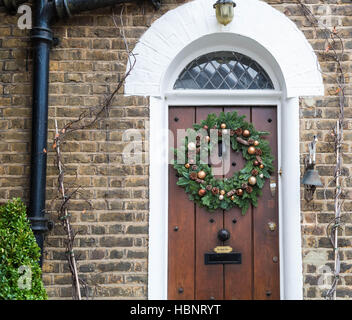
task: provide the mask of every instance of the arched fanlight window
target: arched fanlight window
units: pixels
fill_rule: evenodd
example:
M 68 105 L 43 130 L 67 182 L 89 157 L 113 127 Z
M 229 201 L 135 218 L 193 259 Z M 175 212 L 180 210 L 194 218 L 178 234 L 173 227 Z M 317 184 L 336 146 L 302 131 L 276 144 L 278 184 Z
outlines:
M 256 62 L 247 56 L 236 52 L 222 51 L 217 51 L 203 55 L 197 58 L 187 65 L 185 69 L 182 71 L 174 85 L 174 89 L 232 89 L 236 90 L 247 89 L 274 89 L 273 83 L 264 69 Z

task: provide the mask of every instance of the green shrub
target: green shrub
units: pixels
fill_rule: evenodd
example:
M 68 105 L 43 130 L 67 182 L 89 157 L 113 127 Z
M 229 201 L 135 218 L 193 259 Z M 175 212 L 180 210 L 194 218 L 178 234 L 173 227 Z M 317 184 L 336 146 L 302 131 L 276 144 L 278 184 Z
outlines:
M 11 300 L 43 300 L 48 298 L 41 278 L 41 270 L 38 262 L 40 257 L 40 250 L 37 244 L 26 215 L 26 207 L 20 199 L 15 199 L 0 207 L 0 299 Z

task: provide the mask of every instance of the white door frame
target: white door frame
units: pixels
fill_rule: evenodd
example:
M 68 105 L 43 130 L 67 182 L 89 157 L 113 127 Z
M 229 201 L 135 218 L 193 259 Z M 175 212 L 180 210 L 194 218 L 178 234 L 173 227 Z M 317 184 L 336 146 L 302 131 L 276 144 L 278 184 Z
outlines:
M 299 144 L 298 135 L 299 131 L 295 128 L 298 123 L 298 112 L 299 106 L 298 99 L 292 99 L 282 100 L 278 91 L 266 94 L 265 99 L 262 99 L 261 92 L 249 94 L 227 91 L 220 94 L 214 94 L 207 101 L 202 95 L 190 94 L 185 93 L 180 100 L 176 99 L 179 93 L 166 95 L 165 99 L 155 98 L 150 98 L 150 129 L 150 158 L 150 207 L 149 230 L 149 256 L 148 279 L 148 299 L 167 299 L 168 263 L 168 134 L 168 112 L 169 106 L 185 106 L 234 105 L 239 106 L 254 105 L 258 106 L 277 105 L 278 133 L 278 168 L 282 168 L 283 174 L 278 178 L 279 201 L 279 237 L 280 259 L 280 287 L 281 299 L 301 299 L 303 291 L 300 222 L 300 211 L 299 190 L 300 186 L 299 171 Z M 289 139 L 290 148 L 283 148 L 283 139 Z M 162 135 L 155 127 L 157 123 L 162 124 Z M 285 131 L 291 132 L 290 136 L 283 134 L 282 127 L 285 123 Z M 290 250 L 289 255 L 286 250 Z M 283 190 L 287 190 L 284 194 Z
M 318 62 L 313 50 L 301 32 L 289 19 L 262 1 L 254 0 L 237 0 L 234 21 L 224 28 L 217 24 L 211 0 L 195 0 L 168 12 L 154 23 L 142 37 L 134 50 L 137 58 L 136 66 L 125 84 L 125 94 L 150 96 L 150 187 L 149 246 L 148 275 L 148 299 L 167 299 L 168 239 L 168 111 L 169 105 L 278 105 L 278 164 L 283 173 L 279 178 L 280 270 L 280 285 L 281 299 L 303 299 L 302 251 L 301 244 L 299 135 L 299 96 L 323 95 L 324 89 Z M 267 71 L 275 86 L 274 92 L 233 90 L 189 91 L 172 90 L 175 80 L 186 65 L 195 58 L 205 53 L 223 50 L 241 52 L 259 63 Z

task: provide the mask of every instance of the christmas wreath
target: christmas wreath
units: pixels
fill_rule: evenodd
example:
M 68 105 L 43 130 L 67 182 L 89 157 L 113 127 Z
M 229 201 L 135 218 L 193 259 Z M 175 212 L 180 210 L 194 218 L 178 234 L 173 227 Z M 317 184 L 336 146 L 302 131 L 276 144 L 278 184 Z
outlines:
M 225 113 L 221 112 L 219 116 L 211 114 L 199 124 L 194 124 L 192 129 L 187 129 L 187 134 L 181 147 L 174 150 L 176 158 L 184 157 L 184 161 L 174 160 L 174 167 L 179 178 L 176 184 L 185 189 L 191 200 L 210 211 L 218 209 L 228 210 L 236 206 L 242 209 L 242 214 L 246 213 L 251 203 L 256 208 L 265 180 L 270 177 L 273 167 L 273 156 L 268 141 L 261 138 L 270 133 L 257 131 L 252 124 L 245 121 L 245 116 L 240 116 L 235 112 Z M 226 136 L 230 139 L 231 149 L 236 152 L 241 152 L 246 162 L 245 166 L 239 171 L 235 172 L 231 178 L 217 179 L 213 176 L 211 167 L 204 160 L 204 153 L 208 157 L 212 149 L 217 146 L 219 141 L 226 140 Z

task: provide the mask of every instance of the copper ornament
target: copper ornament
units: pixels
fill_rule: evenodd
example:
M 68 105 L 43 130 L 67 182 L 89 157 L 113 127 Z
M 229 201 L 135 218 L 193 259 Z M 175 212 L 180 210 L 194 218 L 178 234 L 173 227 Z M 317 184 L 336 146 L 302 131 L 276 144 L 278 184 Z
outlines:
M 248 153 L 252 155 L 256 153 L 256 151 L 255 147 L 251 146 L 248 148 Z
M 250 131 L 246 129 L 245 129 L 242 134 L 244 137 L 249 137 L 250 135 Z
M 200 179 L 204 179 L 206 177 L 206 173 L 202 170 L 198 172 L 198 178 Z

